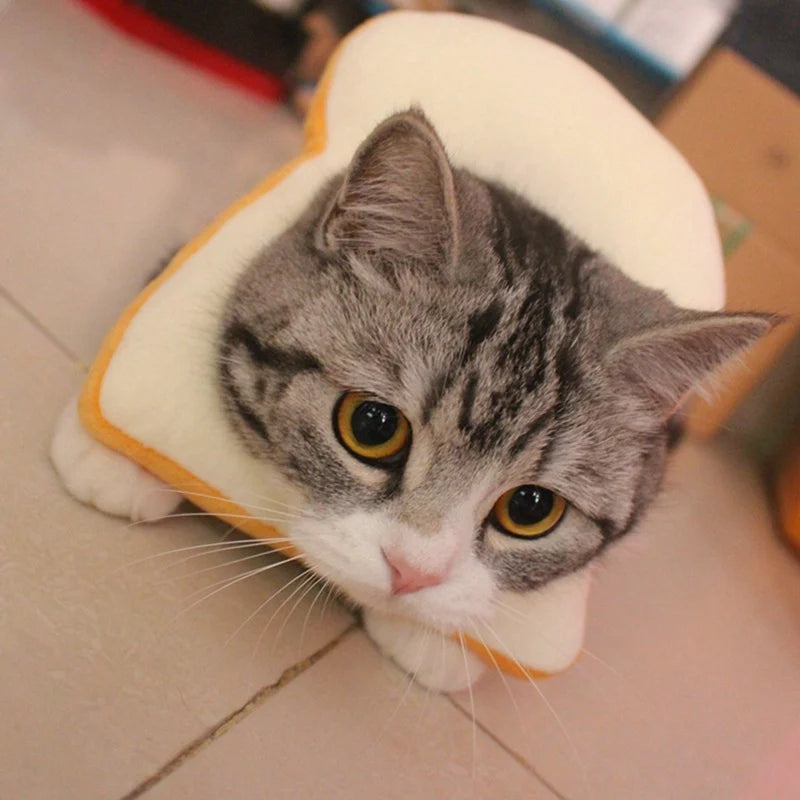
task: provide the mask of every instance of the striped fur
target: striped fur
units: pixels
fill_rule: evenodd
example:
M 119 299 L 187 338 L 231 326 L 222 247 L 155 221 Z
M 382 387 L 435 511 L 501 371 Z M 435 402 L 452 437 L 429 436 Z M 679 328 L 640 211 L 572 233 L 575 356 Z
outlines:
M 509 190 L 450 166 L 438 137 L 420 112 L 413 110 L 386 120 L 361 147 L 350 170 L 325 187 L 303 216 L 248 267 L 231 296 L 219 344 L 220 394 L 243 444 L 255 455 L 274 463 L 305 492 L 316 527 L 300 522 L 291 531 L 314 566 L 358 602 L 401 611 L 447 628 L 489 612 L 491 593 L 499 589 L 530 590 L 579 568 L 636 525 L 657 492 L 665 466 L 669 412 L 692 385 L 766 329 L 770 322 L 755 315 L 711 315 L 677 309 L 662 294 L 635 284 L 550 217 Z M 365 390 L 404 411 L 414 430 L 408 463 L 393 471 L 376 470 L 349 457 L 332 432 L 332 408 L 344 390 Z M 530 542 L 509 539 L 487 522 L 491 506 L 504 490 L 526 483 L 541 484 L 563 495 L 570 506 L 554 533 Z M 380 551 L 392 541 L 423 567 L 449 569 L 449 581 L 402 600 L 388 598 L 387 570 Z

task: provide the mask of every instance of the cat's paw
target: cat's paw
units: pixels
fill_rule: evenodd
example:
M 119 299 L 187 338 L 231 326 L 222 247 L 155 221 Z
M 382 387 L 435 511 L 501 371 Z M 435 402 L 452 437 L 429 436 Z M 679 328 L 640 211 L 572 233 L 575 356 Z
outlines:
M 368 634 L 382 652 L 413 677 L 420 684 L 429 689 L 446 692 L 462 690 L 472 685 L 484 672 L 485 666 L 475 655 L 461 646 L 459 642 L 442 633 L 425 628 L 411 621 L 366 610 L 363 615 L 365 628 Z
M 172 512 L 182 500 L 182 496 L 169 489 L 163 482 L 125 457 L 111 450 L 90 436 L 82 425 L 78 414 L 77 401 L 73 398 L 60 415 L 50 447 L 51 460 L 68 491 L 78 499 L 107 513 L 138 521 L 158 519 Z

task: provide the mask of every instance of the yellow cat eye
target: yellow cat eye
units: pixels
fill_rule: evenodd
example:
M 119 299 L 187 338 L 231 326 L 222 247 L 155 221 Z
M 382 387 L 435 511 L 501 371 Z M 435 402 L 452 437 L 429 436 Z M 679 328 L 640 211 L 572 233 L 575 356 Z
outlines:
M 404 458 L 410 445 L 411 435 L 411 427 L 405 416 L 395 407 L 385 403 L 364 392 L 348 392 L 341 396 L 334 410 L 334 431 L 340 443 L 356 458 L 372 465 L 383 466 L 394 466 Z
M 517 538 L 532 539 L 541 537 L 552 531 L 562 517 L 566 509 L 566 502 L 564 498 L 545 488 L 534 485 L 522 485 L 505 493 L 496 501 L 491 514 L 491 520 L 501 532 Z

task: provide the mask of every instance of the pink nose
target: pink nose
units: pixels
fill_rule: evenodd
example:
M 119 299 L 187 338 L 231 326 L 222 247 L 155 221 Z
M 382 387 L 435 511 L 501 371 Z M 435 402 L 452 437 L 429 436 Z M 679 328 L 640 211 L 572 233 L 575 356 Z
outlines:
M 384 551 L 384 557 L 391 571 L 391 591 L 393 595 L 405 594 L 415 592 L 424 588 L 441 584 L 445 578 L 445 574 L 441 573 L 425 571 L 409 564 L 402 556 Z

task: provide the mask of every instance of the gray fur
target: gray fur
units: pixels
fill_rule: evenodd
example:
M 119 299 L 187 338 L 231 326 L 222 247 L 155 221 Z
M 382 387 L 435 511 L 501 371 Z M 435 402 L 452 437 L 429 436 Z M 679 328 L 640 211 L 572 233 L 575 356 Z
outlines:
M 499 587 L 526 591 L 581 567 L 634 526 L 657 492 L 665 466 L 668 416 L 685 392 L 769 327 L 770 321 L 759 315 L 711 314 L 679 310 L 660 293 L 634 283 L 555 221 L 510 191 L 450 165 L 435 132 L 421 113 L 413 110 L 390 118 L 362 145 L 349 170 L 325 187 L 303 216 L 248 267 L 231 296 L 220 340 L 219 385 L 232 422 L 248 450 L 275 464 L 306 493 L 314 514 L 324 516 L 377 507 L 426 535 L 434 535 L 445 510 L 465 502 L 479 481 L 490 480 L 497 491 L 527 483 L 541 484 L 565 496 L 570 507 L 554 534 L 510 548 L 478 508 L 472 550 L 492 572 Z M 411 422 L 414 438 L 406 470 L 388 471 L 355 464 L 332 433 L 332 408 L 345 390 L 366 390 L 401 409 Z M 424 478 L 409 486 L 408 471 Z

